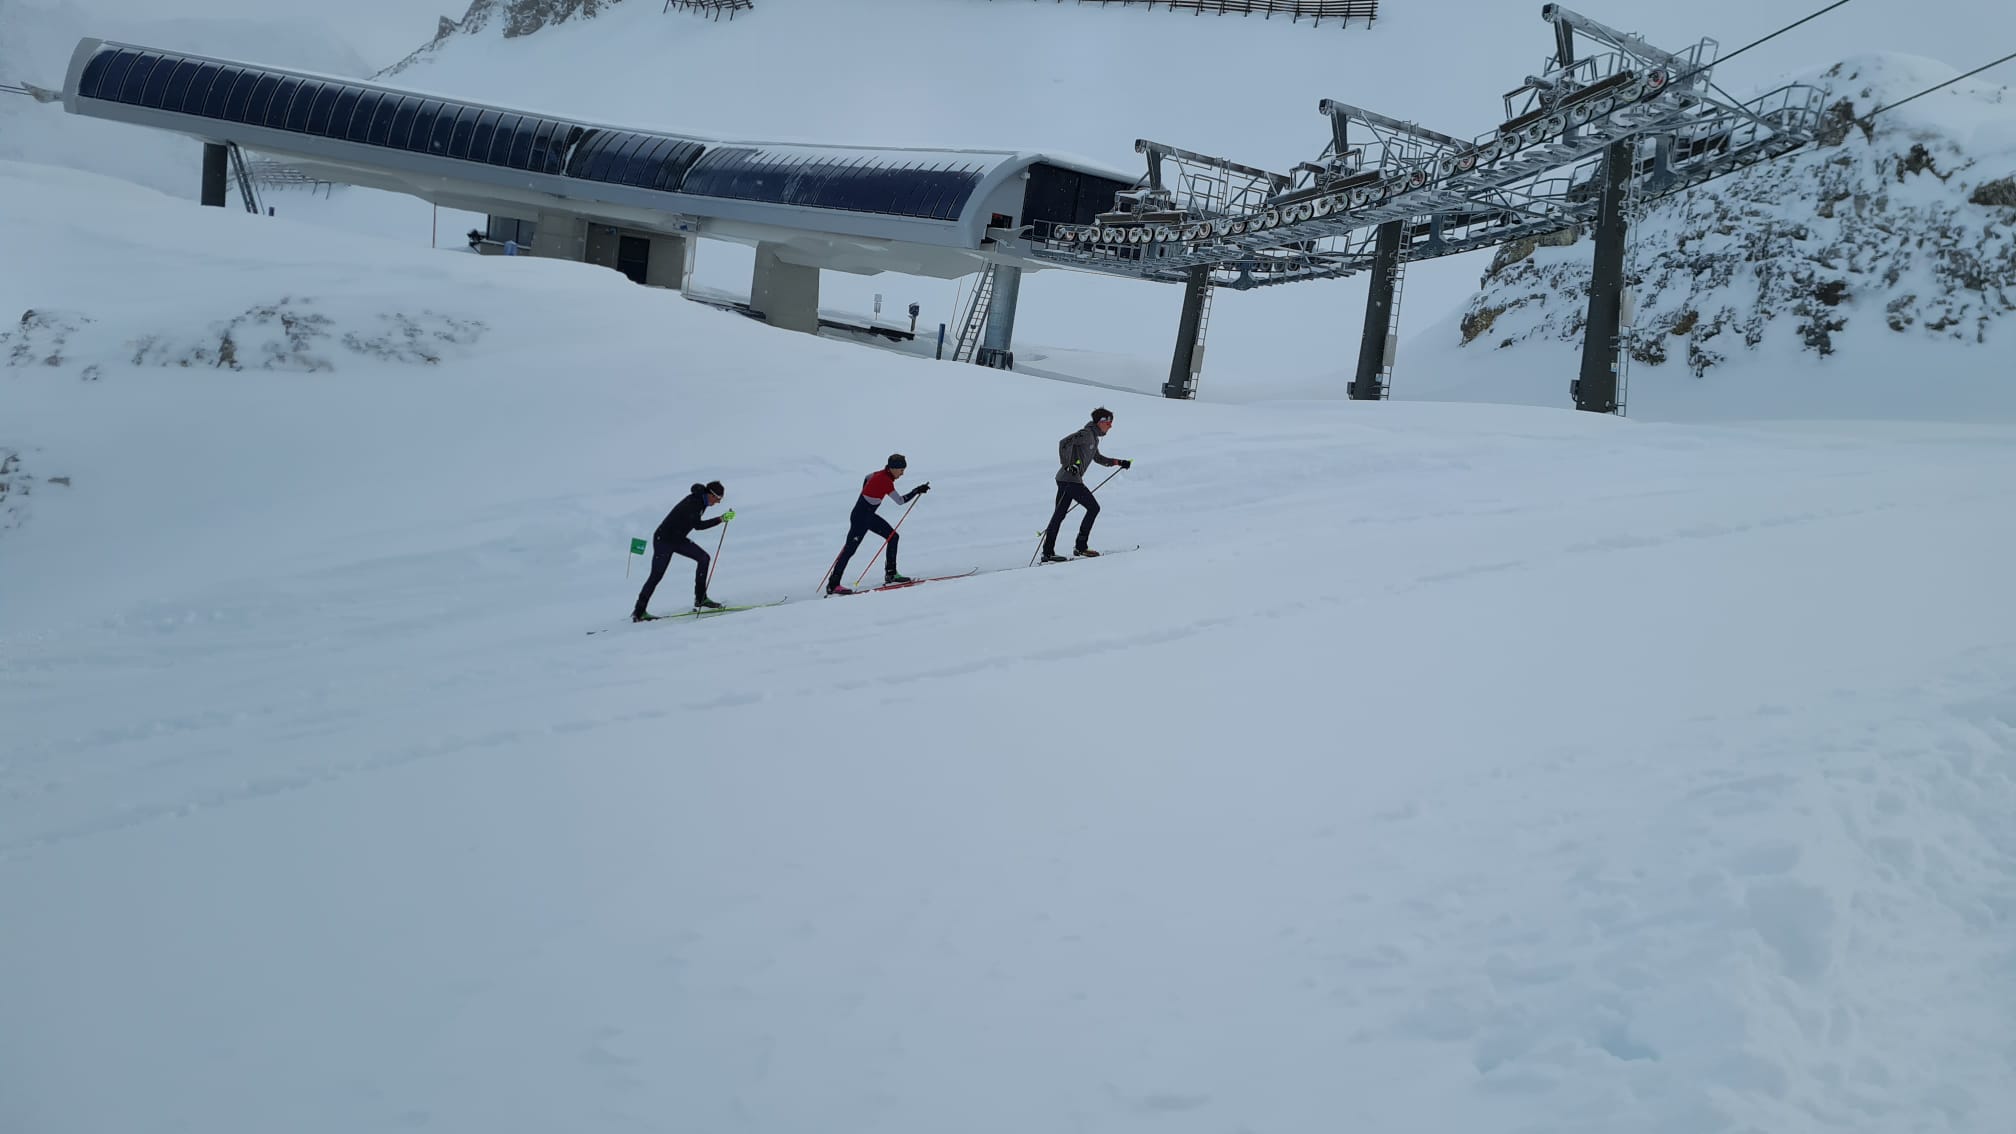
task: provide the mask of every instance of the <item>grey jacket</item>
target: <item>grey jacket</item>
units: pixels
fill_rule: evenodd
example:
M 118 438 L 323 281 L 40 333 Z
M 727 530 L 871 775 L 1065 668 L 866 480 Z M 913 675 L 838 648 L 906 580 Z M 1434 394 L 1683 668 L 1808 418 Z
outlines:
M 1118 465 L 1118 460 L 1104 456 L 1099 450 L 1099 433 L 1094 423 L 1090 423 L 1059 441 L 1060 468 L 1054 480 L 1059 483 L 1083 483 L 1083 473 L 1091 462 L 1104 466 Z

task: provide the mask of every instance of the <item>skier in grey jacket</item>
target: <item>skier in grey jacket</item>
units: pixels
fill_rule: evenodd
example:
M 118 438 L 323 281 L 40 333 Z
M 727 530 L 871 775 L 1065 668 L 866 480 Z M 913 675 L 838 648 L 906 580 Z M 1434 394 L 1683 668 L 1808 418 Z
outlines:
M 1099 441 L 1112 427 L 1114 416 L 1110 410 L 1100 407 L 1094 409 L 1086 426 L 1059 440 L 1060 468 L 1055 478 L 1057 488 L 1053 514 L 1044 535 L 1042 562 L 1061 562 L 1065 558 L 1055 553 L 1055 545 L 1064 518 L 1073 502 L 1083 507 L 1085 514 L 1076 538 L 1074 556 L 1095 557 L 1099 554 L 1088 547 L 1089 533 L 1101 509 L 1092 491 L 1084 484 L 1083 473 L 1090 463 L 1131 469 L 1131 460 L 1110 458 L 1099 452 Z

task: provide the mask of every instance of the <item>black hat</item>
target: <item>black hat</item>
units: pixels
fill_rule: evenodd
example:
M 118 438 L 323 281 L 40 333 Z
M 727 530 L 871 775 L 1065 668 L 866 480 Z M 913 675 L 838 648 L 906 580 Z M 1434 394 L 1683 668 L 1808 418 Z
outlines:
M 711 495 L 725 498 L 725 489 L 721 481 L 715 480 L 703 485 L 694 485 L 694 491 L 704 491 Z
M 1104 407 L 1096 407 L 1091 414 L 1091 420 L 1095 423 L 1102 420 L 1109 421 L 1113 420 L 1114 416 L 1112 412 Z
M 885 467 L 890 468 L 907 468 L 907 461 L 903 454 L 898 453 L 890 455 L 886 463 Z

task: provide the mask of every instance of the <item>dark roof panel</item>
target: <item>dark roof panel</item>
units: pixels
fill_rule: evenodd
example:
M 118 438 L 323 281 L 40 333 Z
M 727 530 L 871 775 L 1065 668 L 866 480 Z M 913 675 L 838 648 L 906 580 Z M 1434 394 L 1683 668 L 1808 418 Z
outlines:
M 77 81 L 77 96 L 268 129 L 531 172 L 671 193 L 828 210 L 949 221 L 961 216 L 984 175 L 1008 155 L 757 144 L 715 144 L 676 135 L 602 128 L 315 76 L 106 42 L 84 65 Z
M 690 194 L 816 208 L 941 220 L 958 218 L 986 170 L 981 164 L 916 157 L 901 152 L 839 151 L 809 146 L 711 146 L 687 175 L 681 191 Z

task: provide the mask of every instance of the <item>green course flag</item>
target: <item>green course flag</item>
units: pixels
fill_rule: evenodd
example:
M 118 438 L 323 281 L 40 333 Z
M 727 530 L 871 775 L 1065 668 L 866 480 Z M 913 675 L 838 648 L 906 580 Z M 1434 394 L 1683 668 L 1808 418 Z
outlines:
M 646 541 L 640 538 L 633 538 L 630 545 L 630 553 L 633 555 L 642 555 L 646 553 L 647 548 Z

